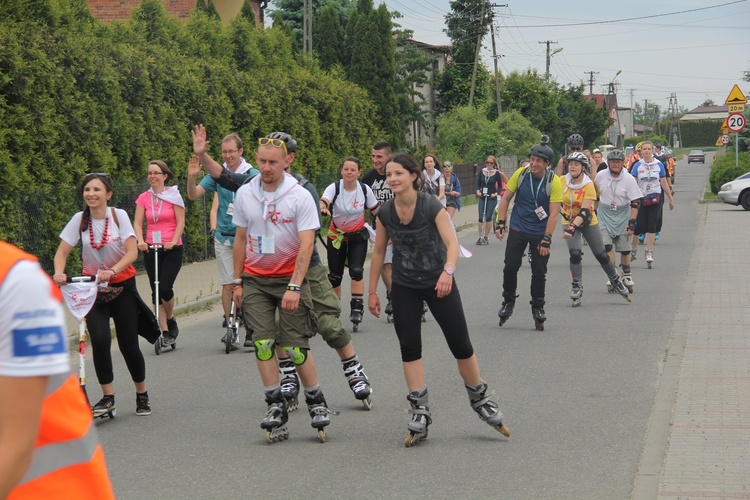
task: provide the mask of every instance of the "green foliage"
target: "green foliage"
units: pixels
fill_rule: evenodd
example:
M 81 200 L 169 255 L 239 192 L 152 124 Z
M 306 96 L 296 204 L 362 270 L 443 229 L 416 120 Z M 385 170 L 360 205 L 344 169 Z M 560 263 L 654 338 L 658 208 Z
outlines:
M 709 178 L 710 189 L 714 194 L 718 193 L 722 185 L 750 171 L 750 153 L 739 153 L 739 165 L 735 166 L 735 154 L 728 154 L 721 155 L 712 166 Z
M 14 242 L 42 257 L 47 266 L 59 242 L 58 234 L 73 214 L 81 209 L 79 182 L 86 172 L 108 172 L 115 183 L 115 203 L 127 209 L 143 189 L 147 161 L 162 158 L 182 180 L 191 152 L 190 128 L 197 123 L 205 123 L 211 140 L 210 155 L 219 160 L 221 137 L 235 131 L 246 141 L 246 158 L 253 163 L 254 139 L 275 130 L 285 130 L 296 137 L 300 145 L 294 169 L 315 179 L 338 171 L 341 159 L 351 153 L 366 158 L 373 140 L 384 135 L 375 124 L 377 109 L 364 89 L 345 80 L 340 70 L 326 71 L 297 64 L 291 40 L 281 29 L 260 29 L 242 15 L 227 26 L 204 12 L 195 10 L 188 22 L 170 19 L 159 0 L 145 0 L 129 21 L 101 24 L 86 14 L 84 0 L 54 0 L 49 13 L 59 21 L 45 25 L 36 20 L 20 21 L 11 15 L 0 17 L 0 163 L 0 239 Z M 201 202 L 187 202 L 187 224 L 184 238 L 189 259 L 204 257 L 207 211 Z M 13 12 L 21 0 L 1 3 L 6 13 Z
M 503 105 L 503 110 L 512 110 L 516 111 L 529 120 L 533 127 L 548 135 L 554 148 L 560 149 L 565 139 L 565 132 L 560 127 L 560 119 L 557 108 L 557 100 L 551 89 L 546 83 L 544 77 L 535 70 L 528 70 L 522 73 L 514 72 L 507 76 L 501 84 L 501 101 Z M 538 135 L 533 139 L 538 140 Z
M 256 23 L 255 13 L 249 1 L 248 0 L 244 0 L 238 17 L 239 19 L 243 19 L 249 22 L 254 27 Z
M 716 140 L 721 134 L 721 130 L 722 120 L 697 120 L 695 121 L 686 121 L 680 122 L 680 132 L 682 140 L 681 147 L 700 147 L 711 146 L 715 144 Z
M 487 110 L 481 108 L 462 106 L 442 115 L 437 121 L 437 150 L 441 159 L 448 159 L 456 163 L 477 161 L 489 155 L 526 157 L 532 145 L 538 142 L 541 132 L 532 126 L 529 120 L 516 111 L 504 112 L 499 120 L 490 121 L 487 117 Z
M 333 5 L 329 4 L 322 10 L 319 21 L 314 24 L 313 33 L 313 37 L 314 47 L 318 57 L 321 68 L 325 69 L 329 69 L 338 64 L 343 64 L 343 52 L 344 33 L 339 14 Z

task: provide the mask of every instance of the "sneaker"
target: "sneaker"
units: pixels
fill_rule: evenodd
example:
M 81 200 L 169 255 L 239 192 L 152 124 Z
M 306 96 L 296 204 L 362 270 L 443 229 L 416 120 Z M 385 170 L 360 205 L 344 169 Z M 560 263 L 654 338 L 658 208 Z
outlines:
M 227 320 L 226 316 L 223 316 L 222 328 L 226 328 L 227 326 Z
M 136 401 L 136 414 L 139 416 L 145 416 L 151 414 L 151 407 L 147 391 L 146 393 L 141 394 L 137 394 Z
M 167 327 L 169 331 L 169 333 L 173 339 L 176 339 L 179 333 L 179 329 L 177 325 L 176 319 L 173 317 L 171 319 L 167 319 Z
M 486 245 L 489 245 L 489 241 L 488 237 L 484 237 L 484 243 L 482 244 Z
M 477 241 L 476 244 L 478 246 L 480 246 L 484 244 L 483 242 L 483 238 L 480 236 Z
M 94 419 L 95 418 L 105 414 L 113 412 L 115 409 L 115 395 L 104 395 L 101 400 L 94 405 L 92 409 Z

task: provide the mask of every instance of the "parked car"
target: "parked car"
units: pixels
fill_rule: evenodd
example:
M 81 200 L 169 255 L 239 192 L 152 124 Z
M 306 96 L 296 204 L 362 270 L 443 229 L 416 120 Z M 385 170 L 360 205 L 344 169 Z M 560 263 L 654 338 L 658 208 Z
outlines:
M 688 162 L 689 164 L 694 162 L 697 163 L 705 164 L 705 153 L 701 150 L 691 150 L 689 154 L 688 155 Z
M 750 172 L 749 172 L 742 175 L 728 183 L 722 185 L 718 193 L 718 197 L 724 202 L 735 206 L 740 205 L 746 210 L 750 211 Z

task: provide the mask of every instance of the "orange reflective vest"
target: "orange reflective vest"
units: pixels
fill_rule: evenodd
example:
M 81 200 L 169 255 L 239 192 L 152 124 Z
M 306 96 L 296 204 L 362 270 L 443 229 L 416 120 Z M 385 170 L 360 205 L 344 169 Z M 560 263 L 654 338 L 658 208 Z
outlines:
M 60 374 L 49 377 L 41 414 L 40 424 L 31 465 L 18 485 L 11 492 L 7 500 L 46 498 L 78 500 L 91 499 L 113 499 L 114 495 L 107 471 L 102 448 L 98 441 L 90 410 L 74 374 Z M 35 257 L 5 242 L 0 242 L 0 288 L 10 270 L 21 260 L 38 261 Z M 60 301 L 60 292 L 50 280 L 51 293 Z

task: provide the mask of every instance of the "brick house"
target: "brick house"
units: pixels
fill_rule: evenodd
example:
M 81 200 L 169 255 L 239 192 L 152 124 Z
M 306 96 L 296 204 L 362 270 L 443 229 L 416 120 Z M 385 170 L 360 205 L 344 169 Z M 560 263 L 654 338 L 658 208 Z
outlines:
M 85 0 L 94 18 L 104 22 L 110 22 L 115 20 L 128 19 L 133 11 L 141 4 L 142 0 Z M 191 12 L 195 7 L 197 0 L 161 0 L 166 10 L 171 17 L 183 20 L 188 20 Z M 244 0 L 212 0 L 223 22 L 228 22 L 240 12 Z M 262 0 L 248 0 L 254 11 L 257 25 L 262 26 L 264 22 L 264 10 L 269 2 Z

